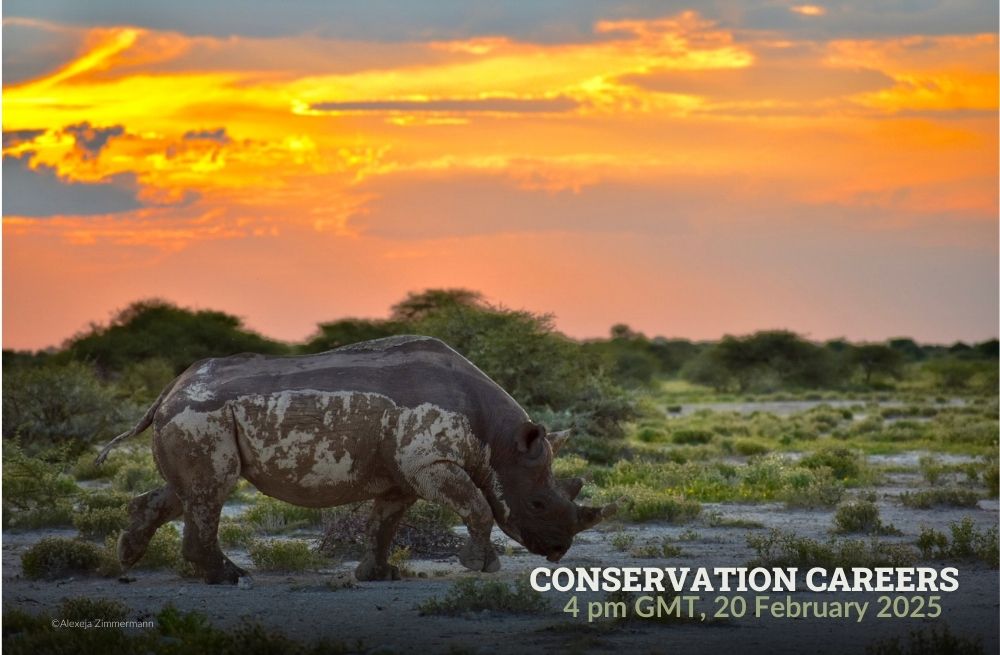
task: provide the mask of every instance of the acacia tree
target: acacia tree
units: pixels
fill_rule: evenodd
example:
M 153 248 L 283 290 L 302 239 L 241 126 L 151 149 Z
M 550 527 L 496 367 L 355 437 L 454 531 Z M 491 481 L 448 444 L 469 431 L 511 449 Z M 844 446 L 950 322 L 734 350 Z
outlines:
M 865 344 L 854 347 L 851 351 L 851 360 L 863 370 L 865 384 L 870 384 L 874 375 L 883 375 L 897 379 L 901 377 L 903 372 L 904 356 L 900 351 L 883 344 Z

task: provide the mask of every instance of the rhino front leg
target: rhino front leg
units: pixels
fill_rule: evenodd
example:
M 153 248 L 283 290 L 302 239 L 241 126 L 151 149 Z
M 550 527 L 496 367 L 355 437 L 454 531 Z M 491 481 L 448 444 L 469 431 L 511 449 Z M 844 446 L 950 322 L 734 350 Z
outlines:
M 415 502 L 416 498 L 412 496 L 406 497 L 390 496 L 378 498 L 374 501 L 368 529 L 367 552 L 355 570 L 355 577 L 359 580 L 369 581 L 374 580 L 400 580 L 400 573 L 398 568 L 388 563 L 389 552 L 400 521 L 409 507 Z
M 461 517 L 469 532 L 469 539 L 459 552 L 459 560 L 465 567 L 475 571 L 496 572 L 500 567 L 500 562 L 489 538 L 494 520 L 492 511 L 485 497 L 466 472 L 456 464 L 448 462 L 438 462 L 417 470 L 410 482 L 419 495 L 427 500 L 439 503 L 453 510 Z

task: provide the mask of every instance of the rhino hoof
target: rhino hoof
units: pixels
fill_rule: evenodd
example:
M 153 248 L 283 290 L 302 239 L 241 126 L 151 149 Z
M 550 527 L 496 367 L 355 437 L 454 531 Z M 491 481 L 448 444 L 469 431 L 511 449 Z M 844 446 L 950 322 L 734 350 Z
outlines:
M 491 545 L 484 547 L 478 546 L 470 541 L 463 546 L 459 553 L 459 561 L 465 567 L 471 570 L 479 572 L 495 572 L 500 569 L 500 563 L 495 551 Z
M 207 584 L 237 584 L 242 577 L 248 576 L 247 572 L 234 564 L 230 561 L 226 560 L 221 567 L 215 570 L 205 572 L 204 579 Z
M 355 571 L 355 576 L 358 581 L 377 581 L 400 580 L 401 575 L 398 567 L 387 564 L 379 564 L 375 562 L 373 558 L 366 557 L 359 564 Z

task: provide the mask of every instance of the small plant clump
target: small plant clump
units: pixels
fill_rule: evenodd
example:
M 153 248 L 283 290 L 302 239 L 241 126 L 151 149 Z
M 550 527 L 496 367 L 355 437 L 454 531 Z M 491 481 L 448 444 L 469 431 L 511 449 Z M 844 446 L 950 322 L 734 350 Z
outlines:
M 982 531 L 977 529 L 971 517 L 965 517 L 961 521 L 950 523 L 951 540 L 946 534 L 931 528 L 923 528 L 917 540 L 917 546 L 925 558 L 945 560 L 979 560 L 994 569 L 998 568 L 1000 556 L 998 549 L 998 531 L 995 526 Z
M 322 565 L 325 559 L 311 548 L 307 542 L 299 540 L 255 540 L 248 546 L 248 553 L 256 568 L 267 571 L 286 571 L 290 572 L 314 569 Z
M 897 535 L 901 532 L 892 525 L 883 523 L 880 516 L 879 508 L 873 501 L 865 499 L 858 499 L 841 504 L 837 509 L 834 519 L 835 531 L 841 533 L 858 533 L 876 535 Z
M 279 534 L 306 527 L 318 527 L 322 521 L 322 510 L 318 509 L 297 506 L 269 497 L 263 496 L 243 514 L 242 519 L 253 526 L 256 531 L 267 534 Z
M 614 549 L 619 552 L 627 552 L 633 545 L 636 538 L 634 534 L 633 534 L 620 531 L 612 535 L 610 542 Z
M 905 492 L 899 496 L 900 502 L 907 507 L 919 509 L 927 509 L 940 506 L 957 507 L 976 507 L 981 496 L 972 490 L 959 488 L 938 488 L 911 492 Z
M 890 544 L 874 540 L 869 541 L 849 539 L 840 540 L 832 538 L 824 543 L 786 531 L 772 529 L 766 534 L 751 534 L 747 536 L 747 544 L 758 554 L 749 566 L 787 567 L 794 566 L 803 568 L 814 567 L 834 568 L 839 567 L 875 567 L 886 566 L 895 567 L 912 565 L 917 559 L 916 554 L 911 548 L 898 544 Z
M 469 577 L 459 580 L 451 587 L 443 598 L 434 597 L 416 607 L 422 614 L 445 615 L 460 615 L 471 612 L 533 613 L 543 611 L 548 608 L 548 601 L 538 592 L 534 590 L 526 579 L 518 579 L 512 587 L 499 580 L 486 580 Z
M 121 621 L 129 618 L 129 609 L 117 601 L 101 599 L 72 598 L 65 601 L 54 615 L 36 615 L 20 610 L 4 611 L 3 650 L 16 655 L 30 655 L 38 653 L 139 653 L 150 655 L 175 655 L 179 653 L 279 653 L 291 655 L 340 655 L 367 651 L 361 642 L 350 643 L 326 640 L 298 641 L 277 632 L 272 632 L 255 623 L 245 622 L 234 629 L 224 630 L 212 626 L 207 616 L 196 612 L 183 612 L 169 604 L 154 617 L 148 617 L 150 628 L 132 631 L 115 626 L 94 630 L 70 630 L 53 627 L 55 619 L 80 620 L 99 618 L 112 621 Z
M 87 574 L 109 575 L 117 569 L 117 564 L 106 549 L 87 541 L 60 537 L 47 537 L 39 541 L 24 552 L 21 558 L 23 574 L 29 579 L 54 579 L 72 575 Z
M 73 518 L 73 524 L 83 537 L 90 539 L 103 539 L 107 536 L 118 532 L 125 528 L 128 522 L 127 513 L 123 507 L 101 507 L 97 508 L 90 508 L 77 512 Z

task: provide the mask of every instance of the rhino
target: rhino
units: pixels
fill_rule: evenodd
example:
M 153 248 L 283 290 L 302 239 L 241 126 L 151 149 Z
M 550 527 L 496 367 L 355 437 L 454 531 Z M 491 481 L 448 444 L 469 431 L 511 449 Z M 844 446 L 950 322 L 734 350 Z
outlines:
M 467 359 L 437 338 L 409 335 L 366 341 L 317 354 L 290 357 L 244 354 L 198 361 L 169 384 L 134 427 L 111 441 L 96 459 L 100 464 L 117 443 L 153 427 L 152 451 L 166 485 L 133 498 L 128 507 L 128 525 L 118 539 L 117 556 L 125 572 L 141 558 L 156 530 L 166 522 L 184 517 L 183 556 L 195 565 L 207 583 L 235 583 L 248 573 L 230 561 L 220 549 L 217 534 L 222 505 L 242 476 L 264 494 L 303 507 L 326 507 L 373 500 L 365 552 L 354 573 L 359 580 L 398 580 L 399 572 L 387 559 L 401 517 L 419 497 L 455 511 L 468 528 L 468 539 L 457 554 L 462 565 L 474 571 L 496 572 L 501 566 L 489 536 L 494 524 L 529 551 L 557 562 L 570 548 L 573 536 L 615 513 L 616 503 L 591 508 L 574 503 L 583 483 L 579 478 L 554 479 L 552 459 L 569 436 L 567 432 L 548 433 L 504 390 Z

